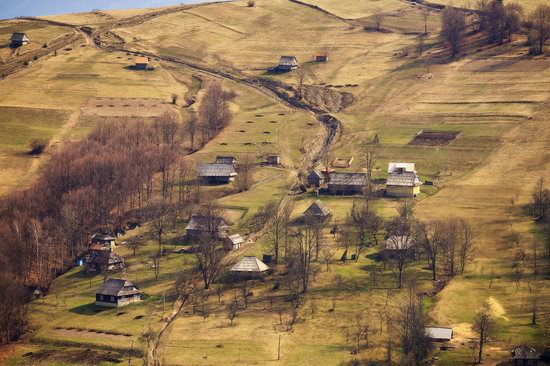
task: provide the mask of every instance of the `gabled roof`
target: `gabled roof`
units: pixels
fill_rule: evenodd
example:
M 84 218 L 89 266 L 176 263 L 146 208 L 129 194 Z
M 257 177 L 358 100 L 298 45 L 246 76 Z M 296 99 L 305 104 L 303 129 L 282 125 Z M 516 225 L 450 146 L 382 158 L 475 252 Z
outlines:
M 403 171 L 410 172 L 416 172 L 415 167 L 415 163 L 407 163 L 399 162 L 395 163 L 391 161 L 388 165 L 388 174 L 390 174 L 397 170 L 402 169 Z
M 100 243 L 95 243 L 90 246 L 90 250 L 95 251 L 109 251 L 112 249 L 108 246 L 104 245 Z
M 404 250 L 412 248 L 414 245 L 414 241 L 412 237 L 410 236 L 390 236 L 386 241 L 385 245 L 385 249 L 390 250 Z
M 233 235 L 229 235 L 228 238 L 231 242 L 231 243 L 235 245 L 236 244 L 240 244 L 244 243 L 244 240 L 240 234 L 235 234 Z
M 140 56 L 135 58 L 135 63 L 138 64 L 148 64 L 149 62 L 148 58 L 143 56 Z
M 197 167 L 197 173 L 199 177 L 229 177 L 236 176 L 237 174 L 233 165 L 231 164 L 207 163 L 199 163 Z
M 453 332 L 452 328 L 444 327 L 427 327 L 425 330 L 426 335 L 430 338 L 432 339 L 439 340 L 451 340 L 452 338 Z
M 209 218 L 205 216 L 197 215 L 193 215 L 186 228 L 186 230 L 194 230 L 210 232 L 211 231 L 222 230 L 227 228 L 227 224 L 223 218 L 219 217 L 215 217 Z
M 138 287 L 131 282 L 126 280 L 120 279 L 108 279 L 96 290 L 96 294 L 106 295 L 111 296 L 118 296 L 138 294 L 142 292 Z
M 108 234 L 103 234 L 97 233 L 91 236 L 93 240 L 108 241 L 112 241 L 116 240 L 114 237 Z
M 317 170 L 315 169 L 311 171 L 307 178 L 308 179 L 324 179 L 324 175 L 320 172 Z
M 537 351 L 533 348 L 527 345 L 522 345 L 513 350 L 513 358 L 515 359 L 530 360 L 538 360 L 539 358 Z
M 279 63 L 279 65 L 286 66 L 294 66 L 298 64 L 298 62 L 295 56 L 281 56 Z
M 93 257 L 91 261 L 96 264 L 103 265 L 114 265 L 125 262 L 124 261 L 124 259 L 115 253 L 111 251 L 103 251 L 96 253 Z
M 362 186 L 366 185 L 366 175 L 363 173 L 357 173 L 339 172 L 335 172 L 330 175 L 329 185 L 341 185 L 358 186 Z
M 230 271 L 235 272 L 262 273 L 270 268 L 264 263 L 257 258 L 253 256 L 245 256 L 230 269 Z
M 11 41 L 21 42 L 23 41 L 27 41 L 29 40 L 25 33 L 21 32 L 15 32 L 12 34 Z
M 314 201 L 303 214 L 305 216 L 309 216 L 324 217 L 329 216 L 330 212 L 328 208 L 322 201 L 318 200 Z
M 422 184 L 419 179 L 415 172 L 407 172 L 397 173 L 397 172 L 389 175 L 386 184 L 389 186 L 405 186 L 409 187 L 421 185 Z
M 215 163 L 218 164 L 232 164 L 236 163 L 236 158 L 233 156 L 217 156 L 216 159 Z

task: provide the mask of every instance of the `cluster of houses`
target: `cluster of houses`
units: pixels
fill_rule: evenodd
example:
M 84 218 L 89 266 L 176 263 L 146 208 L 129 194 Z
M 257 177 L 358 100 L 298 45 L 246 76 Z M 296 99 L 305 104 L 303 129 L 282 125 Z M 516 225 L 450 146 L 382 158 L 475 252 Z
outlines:
M 348 195 L 365 193 L 367 182 L 366 174 L 361 172 L 323 172 L 313 169 L 307 177 L 308 186 L 316 188 L 326 187 L 329 194 L 344 194 Z M 422 184 L 416 172 L 414 163 L 389 163 L 388 170 L 388 177 L 386 183 L 386 195 L 390 197 L 416 197 L 420 192 L 420 187 Z

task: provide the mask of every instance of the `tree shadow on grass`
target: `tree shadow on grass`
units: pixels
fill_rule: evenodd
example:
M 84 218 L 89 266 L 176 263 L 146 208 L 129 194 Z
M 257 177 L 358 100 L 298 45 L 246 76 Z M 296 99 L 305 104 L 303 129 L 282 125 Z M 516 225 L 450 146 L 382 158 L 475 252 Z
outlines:
M 94 304 L 96 303 L 88 303 L 90 304 L 86 304 L 75 307 L 69 310 L 70 312 L 81 315 L 95 315 L 103 311 L 108 310 L 107 308 L 99 307 Z

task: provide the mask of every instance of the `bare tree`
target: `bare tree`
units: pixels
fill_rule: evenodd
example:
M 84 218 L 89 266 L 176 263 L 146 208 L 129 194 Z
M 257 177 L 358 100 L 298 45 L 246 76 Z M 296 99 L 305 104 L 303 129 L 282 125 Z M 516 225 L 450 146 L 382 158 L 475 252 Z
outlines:
M 302 287 L 301 292 L 303 293 L 307 292 L 312 268 L 312 261 L 314 260 L 315 252 L 315 231 L 310 227 L 304 226 L 295 233 L 295 239 L 291 249 L 292 253 L 291 267 L 293 267 L 302 282 Z
M 550 39 L 550 5 L 544 4 L 540 4 L 529 16 L 529 20 L 532 25 L 531 32 L 529 32 L 529 38 L 530 42 L 533 46 L 532 49 L 535 54 L 544 54 L 544 45 L 547 40 Z
M 126 245 L 128 249 L 132 250 L 134 256 L 136 255 L 136 251 L 138 250 L 144 246 L 144 244 L 142 241 L 133 239 L 131 240 L 129 240 Z
M 479 348 L 478 363 L 482 363 L 483 347 L 486 341 L 495 334 L 496 330 L 496 324 L 493 313 L 489 304 L 484 304 L 481 308 L 477 313 L 475 317 L 473 322 L 472 329 L 478 336 L 479 344 Z
M 252 186 L 254 182 L 254 173 L 256 169 L 256 163 L 253 156 L 250 154 L 246 154 L 240 158 L 237 168 L 238 175 L 235 179 L 238 191 L 241 192 L 248 191 Z
M 239 309 L 239 305 L 237 300 L 235 298 L 234 300 L 230 302 L 227 308 L 227 316 L 230 321 L 230 326 L 233 326 L 233 322 L 236 317 L 237 317 L 237 313 Z
M 428 7 L 423 7 L 421 12 L 424 24 L 424 35 L 428 35 L 428 30 L 427 23 L 430 13 L 430 11 Z
M 451 50 L 451 57 L 455 57 L 458 52 L 459 52 L 466 24 L 464 11 L 447 5 L 442 12 L 442 21 L 441 38 Z
M 386 250 L 390 253 L 387 259 L 394 264 L 397 269 L 398 288 L 402 288 L 406 265 L 415 258 L 411 254 L 415 249 L 414 239 L 411 233 L 408 233 L 402 236 L 393 236 L 388 239 L 386 243 Z
M 211 238 L 206 237 L 199 240 L 198 250 L 196 254 L 197 268 L 201 275 L 203 280 L 205 289 L 209 289 L 211 283 L 216 280 L 222 269 L 222 262 L 224 255 L 223 244 L 211 239 Z
M 384 18 L 384 14 L 381 8 L 376 8 L 374 11 L 374 19 L 376 31 L 380 31 Z
M 437 260 L 444 250 L 447 238 L 446 228 L 444 222 L 440 221 L 433 221 L 428 223 L 420 223 L 416 225 L 415 241 L 422 247 L 426 255 L 429 258 L 434 282 L 437 278 Z
M 189 135 L 190 143 L 190 147 L 192 152 L 195 151 L 195 138 L 198 127 L 198 119 L 196 113 L 191 111 L 188 118 L 186 126 L 187 134 Z
M 224 91 L 220 82 L 212 82 L 208 87 L 201 101 L 199 109 L 199 120 L 200 120 L 206 136 L 209 139 L 215 136 L 218 132 L 229 124 L 232 118 L 228 103 L 234 96 L 232 93 Z
M 298 97 L 301 99 L 303 98 L 303 92 L 304 86 L 307 81 L 310 77 L 311 75 L 311 71 L 310 67 L 306 65 L 303 65 L 297 69 L 295 75 L 297 90 Z
M 367 193 L 369 196 L 372 192 L 372 174 L 376 164 L 379 158 L 378 153 L 378 144 L 369 144 L 365 149 L 365 159 L 367 171 Z
M 329 266 L 332 262 L 334 257 L 334 253 L 328 249 L 324 249 L 323 251 L 322 249 L 321 256 L 322 261 L 326 266 L 326 270 L 328 273 L 329 269 Z
M 354 321 L 351 325 L 347 327 L 346 332 L 346 339 L 354 346 L 353 354 L 359 354 L 361 349 L 365 349 L 369 347 L 369 336 L 371 333 L 371 328 L 370 321 L 367 315 L 361 314 L 357 314 Z
M 417 52 L 419 57 L 421 57 L 423 53 L 424 49 L 424 44 L 425 36 L 421 34 L 417 36 Z
M 325 169 L 324 173 L 326 181 L 327 179 L 328 181 L 330 174 L 330 167 L 334 159 L 333 153 L 332 153 L 330 149 L 326 149 L 323 154 L 321 159 Z
M 462 219 L 459 223 L 459 246 L 458 250 L 459 256 L 459 269 L 461 274 L 463 274 L 467 264 L 472 260 L 475 250 L 475 232 L 473 229 L 471 224 L 466 220 Z
M 336 302 L 342 290 L 343 282 L 343 278 L 339 275 L 335 275 L 332 279 L 331 288 L 331 294 L 332 306 L 331 311 L 335 311 L 336 306 Z

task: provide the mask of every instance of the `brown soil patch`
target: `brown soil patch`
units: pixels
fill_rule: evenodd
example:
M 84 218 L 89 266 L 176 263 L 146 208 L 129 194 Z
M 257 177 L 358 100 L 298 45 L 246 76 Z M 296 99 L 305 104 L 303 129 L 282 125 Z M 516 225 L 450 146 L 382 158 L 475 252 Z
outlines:
M 55 329 L 51 331 L 58 336 L 63 337 L 76 337 L 90 339 L 96 339 L 100 338 L 107 339 L 118 340 L 127 339 L 130 335 L 116 334 L 109 334 L 97 331 L 89 330 L 65 329 Z
M 74 364 L 97 365 L 104 362 L 113 363 L 121 363 L 124 359 L 124 355 L 117 352 L 107 352 L 89 349 L 64 349 L 61 351 L 57 351 L 53 349 L 41 349 L 36 352 L 30 352 L 24 355 L 24 357 L 31 365 L 48 365 L 54 363 Z
M 308 103 L 318 108 L 331 112 L 338 112 L 344 109 L 350 105 L 355 101 L 353 94 L 346 92 L 340 92 L 330 88 L 313 86 L 304 86 L 304 97 Z
M 147 117 L 154 117 L 159 116 L 167 110 L 168 106 L 164 100 L 157 98 L 91 98 L 82 109 L 82 114 L 86 116 L 117 117 L 128 117 L 132 116 Z
M 462 133 L 459 131 L 440 131 L 426 130 L 422 130 L 417 134 L 409 144 L 414 145 L 435 146 L 444 145 L 448 144 L 459 136 Z

